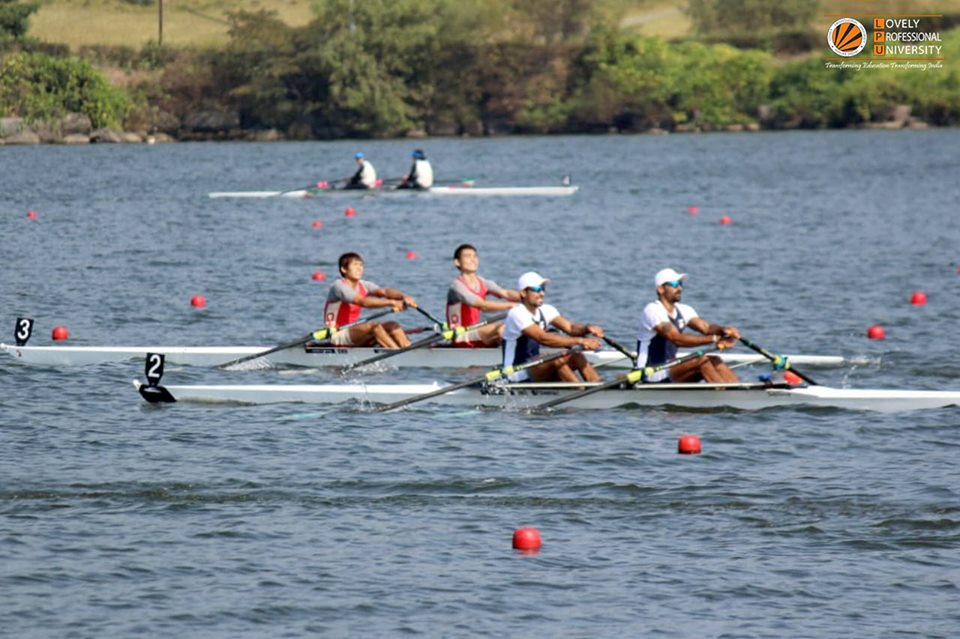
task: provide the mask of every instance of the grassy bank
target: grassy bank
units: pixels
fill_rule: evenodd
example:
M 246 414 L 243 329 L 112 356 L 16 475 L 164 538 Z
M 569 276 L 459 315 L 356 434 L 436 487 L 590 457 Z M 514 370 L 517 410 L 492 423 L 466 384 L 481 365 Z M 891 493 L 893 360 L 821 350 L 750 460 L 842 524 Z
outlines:
M 118 0 L 48 0 L 31 18 L 30 35 L 46 42 L 69 45 L 73 50 L 85 45 L 102 45 L 138 47 L 158 39 L 159 23 L 157 5 L 141 6 Z M 164 0 L 163 44 L 178 46 L 217 46 L 227 43 L 227 13 L 236 10 L 254 11 L 264 9 L 275 11 L 282 20 L 292 26 L 305 25 L 313 18 L 310 0 Z

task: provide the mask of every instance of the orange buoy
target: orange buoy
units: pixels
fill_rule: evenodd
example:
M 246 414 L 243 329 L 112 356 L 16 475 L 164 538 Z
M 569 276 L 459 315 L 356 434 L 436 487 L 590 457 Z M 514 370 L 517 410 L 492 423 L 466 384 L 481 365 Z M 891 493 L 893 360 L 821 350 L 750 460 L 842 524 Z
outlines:
M 536 528 L 528 527 L 519 528 L 514 531 L 512 544 L 514 549 L 528 552 L 540 550 L 542 543 L 540 533 Z
M 194 295 L 191 299 L 191 305 L 197 308 L 203 308 L 206 304 L 206 298 L 202 295 Z
M 885 340 L 885 330 L 883 326 L 877 325 L 873 325 L 868 328 L 867 335 L 869 339 L 880 340 Z
M 352 207 L 347 207 L 344 213 L 346 217 L 351 218 L 356 216 L 356 211 L 357 210 Z
M 411 250 L 406 252 L 406 259 L 410 260 L 414 260 L 418 257 L 416 252 Z
M 927 302 L 927 296 L 924 292 L 920 291 L 913 291 L 911 298 L 911 305 L 925 305 Z
M 700 439 L 697 435 L 691 434 L 684 434 L 679 437 L 678 444 L 678 453 L 683 454 L 700 454 L 702 451 Z
M 319 229 L 323 227 L 323 222 L 320 220 L 314 220 L 312 223 L 312 228 L 317 229 Z
M 37 219 L 37 215 L 36 211 L 32 210 L 29 210 L 26 215 L 28 219 L 35 220 Z
M 699 207 L 695 206 L 689 206 L 688 209 L 688 213 L 691 215 L 697 215 L 699 212 Z
M 319 272 L 313 272 L 312 279 L 315 281 L 321 281 L 321 282 L 326 280 L 326 276 L 325 273 L 317 271 Z
M 732 218 L 726 215 L 721 217 L 719 221 L 721 225 L 730 225 L 732 222 Z
M 57 326 L 52 329 L 52 340 L 57 341 L 67 340 L 69 336 L 68 332 L 67 327 L 63 326 Z

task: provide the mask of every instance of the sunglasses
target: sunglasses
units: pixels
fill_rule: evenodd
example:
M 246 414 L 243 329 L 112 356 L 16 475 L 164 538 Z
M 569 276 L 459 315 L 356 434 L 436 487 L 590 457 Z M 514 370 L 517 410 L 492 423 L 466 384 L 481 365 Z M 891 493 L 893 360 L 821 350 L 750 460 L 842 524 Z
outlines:
M 664 285 L 674 288 L 678 288 L 683 286 L 683 281 L 678 279 L 679 280 L 676 280 L 664 282 Z
M 537 286 L 535 286 L 525 287 L 530 291 L 536 293 L 540 293 L 545 292 L 545 285 L 541 285 Z

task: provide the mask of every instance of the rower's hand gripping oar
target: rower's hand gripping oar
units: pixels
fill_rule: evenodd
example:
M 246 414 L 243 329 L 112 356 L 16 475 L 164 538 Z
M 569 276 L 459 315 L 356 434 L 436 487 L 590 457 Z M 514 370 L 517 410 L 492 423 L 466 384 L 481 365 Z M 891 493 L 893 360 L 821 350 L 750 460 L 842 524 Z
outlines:
M 718 349 L 712 347 L 711 349 L 699 350 L 652 367 L 636 368 L 632 370 L 623 377 L 547 401 L 534 407 L 532 411 L 537 412 L 605 390 L 628 384 L 632 385 L 642 381 L 656 373 L 703 356 Z
M 771 361 L 776 369 L 790 370 L 799 377 L 811 385 L 818 385 L 817 382 L 797 369 L 793 368 L 787 357 L 775 354 L 741 336 L 739 339 L 744 345 L 767 358 Z
M 321 341 L 327 339 L 336 332 L 348 329 L 354 326 L 374 320 L 378 318 L 394 312 L 394 308 L 390 308 L 361 319 L 344 325 L 338 328 L 324 327 L 295 340 L 281 344 L 269 349 L 235 359 L 220 365 L 220 368 L 227 368 L 256 359 L 261 358 L 276 352 L 302 345 L 311 340 Z
M 517 372 L 540 365 L 567 355 L 582 350 L 581 346 L 577 345 L 565 351 L 558 352 L 517 366 L 498 367 L 489 371 L 482 376 L 444 387 L 432 392 L 419 395 L 375 408 L 373 412 L 384 412 L 405 406 L 474 385 L 486 382 L 493 382 L 503 377 L 507 377 Z
M 466 327 L 446 328 L 437 334 L 424 338 L 405 347 L 381 353 L 361 361 L 350 364 L 341 368 L 341 375 L 354 369 L 393 357 L 432 344 L 442 341 L 451 341 L 458 336 L 491 323 L 502 320 L 506 316 L 506 312 L 493 315 L 482 321 Z

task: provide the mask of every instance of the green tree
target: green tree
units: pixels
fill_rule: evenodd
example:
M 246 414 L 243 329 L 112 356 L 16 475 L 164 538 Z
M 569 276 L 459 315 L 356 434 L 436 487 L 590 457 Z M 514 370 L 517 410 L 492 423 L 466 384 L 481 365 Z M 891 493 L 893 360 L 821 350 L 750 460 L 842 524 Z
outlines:
M 33 121 L 55 118 L 70 112 L 84 113 L 90 117 L 94 127 L 121 126 L 129 105 L 125 92 L 109 84 L 102 75 L 85 62 L 66 58 L 56 58 L 38 53 L 17 53 L 5 57 L 0 64 L 0 113 L 11 113 Z
M 39 8 L 39 2 L 28 2 L 22 3 L 17 0 L 0 0 L 0 40 L 11 38 L 21 38 L 26 34 L 29 29 L 29 16 Z

